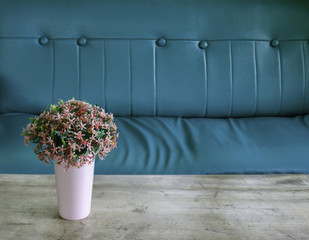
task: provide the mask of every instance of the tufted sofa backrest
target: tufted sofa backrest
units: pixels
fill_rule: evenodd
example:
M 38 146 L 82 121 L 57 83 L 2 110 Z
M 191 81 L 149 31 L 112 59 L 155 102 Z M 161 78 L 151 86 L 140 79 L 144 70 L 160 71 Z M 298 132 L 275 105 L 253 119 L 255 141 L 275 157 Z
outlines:
M 299 115 L 309 113 L 309 2 L 305 0 L 133 0 L 15 0 L 0 0 L 0 113 L 18 112 L 25 113 L 39 113 L 50 103 L 55 103 L 61 98 L 65 100 L 73 97 L 100 105 L 117 116 L 171 116 L 194 117 L 235 117 Z

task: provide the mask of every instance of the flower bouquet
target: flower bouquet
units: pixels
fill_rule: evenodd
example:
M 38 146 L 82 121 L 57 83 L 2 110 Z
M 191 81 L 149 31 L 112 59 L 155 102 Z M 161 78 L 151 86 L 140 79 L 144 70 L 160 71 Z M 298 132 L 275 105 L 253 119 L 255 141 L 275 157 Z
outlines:
M 26 146 L 30 142 L 37 144 L 34 150 L 40 160 L 48 164 L 54 162 L 59 213 L 63 218 L 71 220 L 77 220 L 82 219 L 88 216 L 90 212 L 95 160 L 95 156 L 98 155 L 100 159 L 104 159 L 112 149 L 116 147 L 118 135 L 116 126 L 113 120 L 113 115 L 107 113 L 102 109 L 95 105 L 72 99 L 63 103 L 61 99 L 57 105 L 51 105 L 50 108 L 31 120 L 22 134 L 25 138 Z
M 50 105 L 49 111 L 46 110 L 37 117 L 31 118 L 31 121 L 23 131 L 24 141 L 27 147 L 29 142 L 36 143 L 37 147 L 32 149 L 38 156 L 39 160 L 49 164 L 54 160 L 56 164 L 63 164 L 65 168 L 74 167 L 79 168 L 88 163 L 94 160 L 96 154 L 100 159 L 104 159 L 112 149 L 116 147 L 118 135 L 116 126 L 113 120 L 113 115 L 107 113 L 101 108 L 95 105 L 93 106 L 86 102 L 78 101 L 73 99 L 66 102 L 59 101 L 58 105 Z

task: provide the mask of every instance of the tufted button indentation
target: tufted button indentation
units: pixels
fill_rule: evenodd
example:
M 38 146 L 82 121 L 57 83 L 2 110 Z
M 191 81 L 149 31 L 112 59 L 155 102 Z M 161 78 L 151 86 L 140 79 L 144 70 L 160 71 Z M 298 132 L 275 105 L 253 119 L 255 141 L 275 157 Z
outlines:
M 203 40 L 204 41 L 200 41 L 199 44 L 199 48 L 202 49 L 206 49 L 208 47 L 208 43 L 207 42 Z
M 166 41 L 164 38 L 161 38 L 156 41 L 157 46 L 161 47 L 165 46 L 167 42 Z
M 87 39 L 85 37 L 81 37 L 77 40 L 77 44 L 80 46 L 85 46 L 87 43 Z
M 279 40 L 272 40 L 270 43 L 271 46 L 275 48 L 277 48 L 279 45 Z
M 49 40 L 46 36 L 41 36 L 43 37 L 40 37 L 38 41 L 40 45 L 45 46 L 48 44 Z

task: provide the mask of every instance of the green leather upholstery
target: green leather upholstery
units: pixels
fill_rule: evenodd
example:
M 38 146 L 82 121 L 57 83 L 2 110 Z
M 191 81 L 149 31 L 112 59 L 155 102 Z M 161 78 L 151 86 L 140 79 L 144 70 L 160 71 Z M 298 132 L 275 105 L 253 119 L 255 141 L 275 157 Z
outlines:
M 309 102 L 309 1 L 301 0 L 189 0 L 92 0 L 88 1 L 50 0 L 37 0 L 21 1 L 0 0 L 0 173 L 46 173 L 52 171 L 39 163 L 31 149 L 22 146 L 22 139 L 18 134 L 27 123 L 29 116 L 43 111 L 48 104 L 57 102 L 60 98 L 66 100 L 73 97 L 99 105 L 115 115 L 119 125 L 120 136 L 118 148 L 103 162 L 96 165 L 96 173 L 201 173 L 309 172 L 308 122 Z

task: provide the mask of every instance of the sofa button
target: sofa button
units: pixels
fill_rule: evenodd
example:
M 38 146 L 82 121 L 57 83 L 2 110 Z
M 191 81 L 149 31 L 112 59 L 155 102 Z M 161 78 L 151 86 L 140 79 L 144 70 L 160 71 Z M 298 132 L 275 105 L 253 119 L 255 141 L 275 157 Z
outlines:
M 202 49 L 206 49 L 208 47 L 208 43 L 205 41 L 200 41 L 199 44 L 199 48 Z
M 85 37 L 81 37 L 77 40 L 77 44 L 80 46 L 85 46 L 87 43 L 87 39 Z
M 38 40 L 40 45 L 45 46 L 48 44 L 49 40 L 46 36 L 43 36 L 38 39 L 40 40 Z
M 161 38 L 156 41 L 157 46 L 161 47 L 165 46 L 167 42 L 166 41 L 164 38 Z
M 275 48 L 277 48 L 279 45 L 279 41 L 277 40 L 272 40 L 270 43 L 271 46 Z

